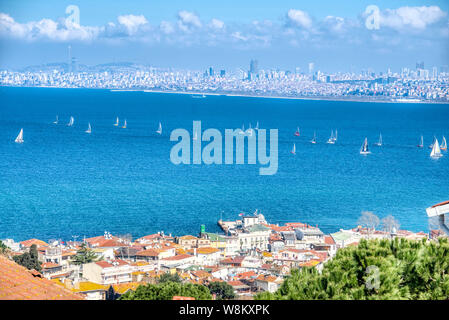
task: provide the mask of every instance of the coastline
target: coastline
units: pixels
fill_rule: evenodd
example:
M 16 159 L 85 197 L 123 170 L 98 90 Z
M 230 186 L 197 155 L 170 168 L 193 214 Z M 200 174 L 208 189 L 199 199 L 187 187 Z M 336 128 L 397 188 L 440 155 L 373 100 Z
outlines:
M 171 94 L 181 94 L 194 96 L 198 95 L 213 96 L 238 97 L 253 98 L 278 99 L 294 100 L 317 101 L 349 102 L 370 103 L 381 103 L 404 104 L 440 104 L 447 105 L 449 102 L 441 101 L 424 100 L 414 101 L 415 100 L 407 101 L 393 101 L 393 98 L 382 100 L 384 99 L 373 99 L 358 97 L 349 97 L 343 96 L 339 97 L 325 96 L 310 97 L 273 95 L 262 95 L 239 93 L 228 93 L 224 92 L 220 93 L 204 91 L 200 92 L 191 92 L 167 90 L 136 89 L 124 89 L 102 88 L 71 87 L 40 86 L 14 86 L 0 85 L 0 87 L 11 88 L 42 88 L 65 89 L 80 89 L 107 90 L 111 92 L 139 92 L 148 93 Z M 394 99 L 400 99 L 399 97 Z

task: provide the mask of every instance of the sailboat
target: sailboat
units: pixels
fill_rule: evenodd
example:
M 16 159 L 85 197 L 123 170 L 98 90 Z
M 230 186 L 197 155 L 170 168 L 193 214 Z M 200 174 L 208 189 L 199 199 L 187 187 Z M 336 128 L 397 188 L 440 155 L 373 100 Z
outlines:
M 337 130 L 335 131 L 334 142 L 338 141 L 337 140 L 338 136 L 338 131 Z
M 16 143 L 22 143 L 24 142 L 23 137 L 23 128 L 22 128 L 19 133 L 15 140 Z
M 314 132 L 314 135 L 312 140 L 310 141 L 312 144 L 316 144 L 316 132 Z
M 89 134 L 92 132 L 91 126 L 89 121 L 88 126 L 88 128 L 85 132 Z
M 296 136 L 300 136 L 300 131 L 298 126 L 297 129 L 295 133 L 293 134 Z
M 162 127 L 161 122 L 159 122 L 159 126 L 157 131 L 155 132 L 158 133 L 160 136 L 162 133 Z
M 255 130 L 259 130 L 259 122 L 257 121 L 255 128 Z
M 126 128 L 127 126 L 127 122 L 125 118 L 124 122 L 124 126 L 123 124 L 122 128 Z
M 56 119 L 53 123 L 54 124 L 58 124 L 58 116 L 57 114 Z
M 447 150 L 447 144 L 446 139 L 443 135 L 441 146 L 440 144 L 440 149 L 443 150 Z
M 431 152 L 430 157 L 434 158 L 438 158 L 443 156 L 441 152 L 439 144 L 437 139 L 435 137 L 435 140 L 433 144 L 433 147 Z
M 68 124 L 66 125 L 69 126 L 73 126 L 74 122 L 74 120 L 73 116 L 71 116 Z
M 380 146 L 382 146 L 383 142 L 382 141 L 382 136 L 380 133 L 379 140 L 376 144 L 375 142 L 375 145 Z
M 119 119 L 118 116 L 116 119 L 116 123 L 114 123 L 114 126 L 119 126 Z
M 435 136 L 434 135 L 434 139 L 431 145 L 429 145 L 429 149 L 433 149 L 436 139 L 437 140 Z
M 360 150 L 360 154 L 364 155 L 372 153 L 369 150 L 367 138 L 365 138 L 364 142 Z
M 420 138 L 420 142 L 417 146 L 417 147 L 422 148 L 423 148 L 424 144 L 423 146 L 423 136 L 422 134 Z
M 291 152 L 294 156 L 296 153 L 296 147 L 294 143 L 293 145 L 293 148 L 292 148 Z
M 336 138 L 334 136 L 333 129 L 331 132 L 331 135 L 327 142 L 329 144 L 335 144 Z

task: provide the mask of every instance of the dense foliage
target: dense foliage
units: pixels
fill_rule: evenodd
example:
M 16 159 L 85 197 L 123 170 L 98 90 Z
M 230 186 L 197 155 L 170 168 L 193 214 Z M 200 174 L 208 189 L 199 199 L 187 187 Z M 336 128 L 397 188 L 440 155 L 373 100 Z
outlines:
M 362 240 L 357 247 L 349 247 L 339 250 L 334 258 L 325 264 L 321 274 L 315 268 L 304 268 L 300 270 L 292 270 L 291 274 L 274 294 L 266 292 L 257 295 L 255 299 L 274 299 L 278 300 L 293 299 L 358 299 L 362 300 L 375 299 L 449 299 L 449 243 L 447 239 L 441 239 L 437 242 L 416 241 L 400 239 L 392 240 Z
M 158 279 L 158 283 L 171 282 L 181 283 L 182 281 L 181 277 L 176 273 L 175 274 L 167 273 L 163 273 Z
M 25 267 L 30 270 L 34 269 L 40 272 L 42 268 L 41 269 L 41 264 L 38 260 L 38 255 L 37 248 L 35 244 L 33 244 L 30 248 L 29 252 L 26 252 L 21 255 L 15 256 L 14 255 L 13 259 L 16 263 Z
M 0 255 L 5 254 L 8 252 L 8 248 L 0 239 Z
M 216 281 L 208 284 L 208 287 L 211 293 L 216 295 L 216 299 L 219 300 L 223 300 L 234 299 L 236 295 L 232 286 L 225 282 Z
M 80 265 L 84 264 L 101 260 L 94 251 L 90 249 L 83 243 L 72 260 L 72 263 L 76 265 Z
M 167 281 L 162 283 L 154 284 L 141 285 L 134 291 L 129 291 L 120 297 L 120 300 L 171 300 L 175 296 L 179 296 L 192 297 L 198 300 L 208 300 L 212 299 L 212 295 L 207 287 L 202 285 L 189 283 L 182 284 L 184 283 L 171 282 Z

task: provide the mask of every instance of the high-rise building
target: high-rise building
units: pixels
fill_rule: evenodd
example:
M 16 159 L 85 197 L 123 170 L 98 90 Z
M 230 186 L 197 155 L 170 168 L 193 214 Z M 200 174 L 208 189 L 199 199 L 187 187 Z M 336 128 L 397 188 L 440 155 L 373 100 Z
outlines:
M 72 72 L 72 62 L 71 51 L 71 47 L 69 44 L 68 49 L 68 59 L 67 66 L 68 64 L 67 72 L 70 73 Z
M 254 76 L 258 74 L 258 61 L 254 59 L 250 61 L 250 68 L 249 72 L 253 75 L 254 75 Z
M 424 69 L 424 62 L 418 62 L 416 63 L 416 67 L 417 71 L 419 69 Z
M 76 57 L 72 57 L 71 62 L 71 72 L 73 73 L 77 73 L 78 71 L 78 62 Z
M 210 67 L 209 70 L 209 76 L 212 76 L 210 77 L 214 76 L 214 71 L 212 67 Z
M 225 72 L 226 74 L 225 70 L 220 70 L 220 77 L 225 77 Z
M 313 74 L 314 68 L 314 64 L 315 63 L 311 62 L 308 64 L 309 74 Z
M 438 71 L 436 66 L 435 65 L 432 69 L 432 79 L 434 80 L 438 79 Z

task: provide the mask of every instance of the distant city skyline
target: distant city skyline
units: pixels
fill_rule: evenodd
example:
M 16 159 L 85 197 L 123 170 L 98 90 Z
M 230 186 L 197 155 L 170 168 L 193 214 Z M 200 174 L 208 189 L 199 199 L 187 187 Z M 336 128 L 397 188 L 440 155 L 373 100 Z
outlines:
M 186 3 L 179 1 L 143 3 L 133 0 L 111 4 L 103 0 L 93 1 L 47 1 L 37 3 L 5 0 L 0 5 L 0 68 L 20 69 L 32 65 L 68 62 L 67 47 L 71 46 L 72 55 L 78 64 L 91 65 L 123 61 L 168 68 L 203 70 L 212 66 L 216 71 L 240 68 L 249 69 L 248 62 L 257 59 L 257 69 L 272 69 L 295 70 L 299 67 L 302 72 L 308 73 L 310 68 L 327 72 L 347 72 L 371 69 L 377 72 L 391 69 L 397 71 L 404 67 L 412 68 L 420 61 L 424 61 L 427 69 L 449 65 L 449 3 L 442 1 L 400 0 L 393 3 L 386 1 L 323 1 L 318 4 L 290 1 L 275 3 L 268 1 L 247 1 L 243 4 L 233 0 L 219 4 L 196 0 Z M 378 12 L 369 9 L 373 4 Z

